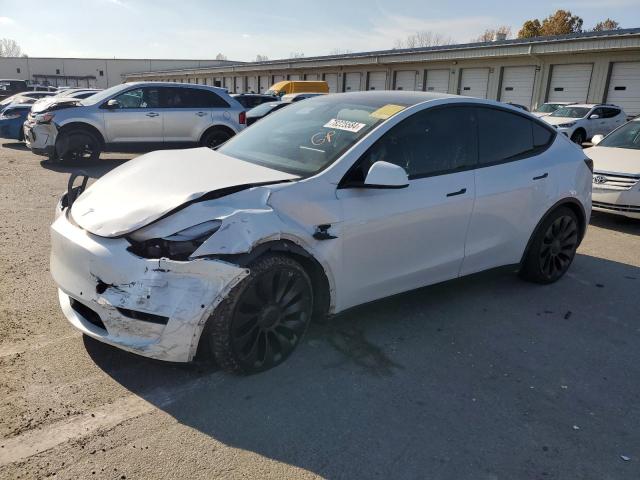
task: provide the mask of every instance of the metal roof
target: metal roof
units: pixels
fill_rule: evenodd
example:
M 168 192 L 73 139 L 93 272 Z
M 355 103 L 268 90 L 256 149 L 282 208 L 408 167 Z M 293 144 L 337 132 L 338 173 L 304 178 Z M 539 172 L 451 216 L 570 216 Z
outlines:
M 342 54 L 272 60 L 260 62 L 241 62 L 217 66 L 186 68 L 128 73 L 124 76 L 132 76 L 146 74 L 159 74 L 163 73 L 176 74 L 183 72 L 196 72 L 233 67 L 263 67 L 267 69 L 295 63 L 304 69 L 304 63 L 311 63 L 321 61 L 338 61 L 363 59 L 368 57 L 395 56 L 414 54 L 423 54 L 441 52 L 452 52 L 464 50 L 517 46 L 532 46 L 542 44 L 551 44 L 579 40 L 621 38 L 640 35 L 640 28 L 630 28 L 597 32 L 593 31 L 554 36 L 513 39 L 426 47 L 379 50 Z

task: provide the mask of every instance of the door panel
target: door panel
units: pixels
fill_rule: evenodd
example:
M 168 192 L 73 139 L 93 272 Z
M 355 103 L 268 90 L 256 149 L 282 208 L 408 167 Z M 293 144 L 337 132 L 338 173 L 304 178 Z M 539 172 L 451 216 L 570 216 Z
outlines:
M 113 110 L 105 109 L 103 118 L 108 143 L 126 143 L 163 142 L 163 117 L 162 112 L 159 108 L 159 92 L 157 88 L 139 88 L 130 90 L 119 95 L 115 98 L 120 104 L 121 108 Z
M 163 103 L 162 114 L 164 119 L 163 128 L 164 142 L 187 142 L 191 143 L 198 142 L 203 132 L 222 115 L 224 108 L 220 108 L 222 100 L 215 93 L 200 89 L 167 87 L 163 91 Z

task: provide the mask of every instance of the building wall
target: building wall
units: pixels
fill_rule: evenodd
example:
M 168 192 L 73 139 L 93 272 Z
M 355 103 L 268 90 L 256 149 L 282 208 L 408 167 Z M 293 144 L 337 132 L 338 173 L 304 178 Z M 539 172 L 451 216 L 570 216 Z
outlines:
M 55 84 L 55 75 L 62 75 L 80 77 L 88 76 L 96 78 L 89 80 L 90 86 L 98 88 L 105 88 L 122 83 L 124 75 L 132 72 L 205 67 L 210 66 L 214 67 L 234 62 L 224 62 L 213 60 L 170 60 L 134 59 L 100 59 L 60 58 L 44 58 L 31 57 L 27 58 L 0 58 L 0 79 L 21 79 L 34 81 L 34 75 L 47 75 L 50 82 Z M 64 81 L 60 80 L 57 84 L 66 85 Z

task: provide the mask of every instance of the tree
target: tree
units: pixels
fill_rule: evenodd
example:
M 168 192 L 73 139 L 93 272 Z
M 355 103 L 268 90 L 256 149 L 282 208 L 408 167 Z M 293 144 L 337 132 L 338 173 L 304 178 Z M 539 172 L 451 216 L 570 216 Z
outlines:
M 257 56 L 256 54 L 255 62 L 264 62 L 269 60 L 268 56 L 259 54 Z
M 15 40 L 6 38 L 0 38 L 0 57 L 18 57 L 22 55 L 22 51 L 20 46 Z
M 451 37 L 447 37 L 440 34 L 429 31 L 419 31 L 409 35 L 403 40 L 396 40 L 394 47 L 398 49 L 407 48 L 416 48 L 427 47 L 452 44 L 456 42 Z
M 290 59 L 295 59 L 302 58 L 306 55 L 302 52 L 291 52 L 289 56 Z
M 215 58 L 215 60 L 224 61 L 228 60 L 227 56 L 221 53 L 218 53 Z
M 616 30 L 620 29 L 619 23 L 616 21 L 609 18 L 605 20 L 597 23 L 593 29 L 593 31 L 601 31 Z
M 518 38 L 527 38 L 538 37 L 542 35 L 541 30 L 541 25 L 539 19 L 532 19 L 534 20 L 529 20 L 524 23 L 522 27 L 518 33 Z
M 329 52 L 329 55 L 341 55 L 353 53 L 353 51 L 349 49 L 347 49 L 335 48 Z
M 504 34 L 506 39 L 511 37 L 511 27 L 504 25 L 494 29 L 488 29 L 482 34 L 472 41 L 477 42 L 487 42 L 492 41 L 496 39 L 497 35 Z
M 583 19 L 573 14 L 569 11 L 560 9 L 546 18 L 541 22 L 537 19 L 528 20 L 523 25 L 521 29 L 518 33 L 518 38 L 528 38 L 540 36 L 546 36 L 565 35 L 573 33 L 579 33 L 582 31 Z

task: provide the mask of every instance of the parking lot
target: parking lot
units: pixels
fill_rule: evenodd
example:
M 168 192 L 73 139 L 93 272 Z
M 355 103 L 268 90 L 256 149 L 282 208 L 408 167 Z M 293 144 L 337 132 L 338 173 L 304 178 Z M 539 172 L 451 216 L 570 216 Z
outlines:
M 230 376 L 207 364 L 170 365 L 141 358 L 82 337 L 64 319 L 48 269 L 49 228 L 58 196 L 65 190 L 69 173 L 80 167 L 97 177 L 132 157 L 113 153 L 94 164 L 71 166 L 50 165 L 17 143 L 0 142 L 0 428 L 0 478 L 247 478 L 335 478 L 616 479 L 640 477 L 640 348 L 640 223 L 595 213 L 569 274 L 555 284 L 543 286 L 522 282 L 511 271 L 494 271 L 422 289 L 348 311 L 324 325 L 314 325 L 299 349 L 287 363 L 263 374 L 247 377 Z

